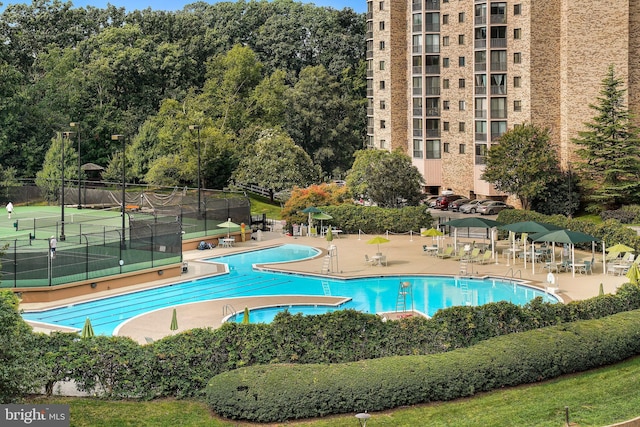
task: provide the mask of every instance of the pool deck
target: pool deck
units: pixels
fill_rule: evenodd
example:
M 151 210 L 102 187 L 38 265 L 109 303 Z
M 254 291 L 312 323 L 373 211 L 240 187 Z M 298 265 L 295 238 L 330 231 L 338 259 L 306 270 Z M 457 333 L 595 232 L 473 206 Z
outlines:
M 374 266 L 365 264 L 365 253 L 370 257 L 379 251 L 377 246 L 365 243 L 374 236 L 368 235 L 349 235 L 334 239 L 331 243 L 336 247 L 336 255 L 332 260 L 332 272 L 322 275 L 343 278 L 389 275 L 460 275 L 460 261 L 429 256 L 422 249 L 423 245 L 431 246 L 433 238 L 405 234 L 388 236 L 390 242 L 380 245 L 380 250 L 387 258 L 387 266 Z M 341 298 L 320 296 L 316 297 L 283 296 L 279 297 L 256 297 L 209 301 L 181 305 L 176 307 L 179 328 L 175 332 L 169 329 L 173 307 L 147 313 L 132 319 L 121 326 L 116 334 L 130 337 L 142 344 L 186 330 L 198 327 L 218 327 L 231 312 L 267 306 L 310 304 L 337 304 Z M 282 271 L 321 275 L 328 242 L 320 237 L 294 237 L 275 232 L 263 232 L 261 241 L 238 242 L 233 248 L 218 248 L 202 251 L 197 250 L 184 252 L 184 260 L 188 262 L 188 271 L 179 279 L 165 279 L 138 285 L 127 290 L 136 290 L 223 273 L 219 265 L 200 261 L 208 258 L 289 243 L 312 246 L 323 250 L 322 255 L 309 260 L 277 264 L 277 269 Z M 596 262 L 591 275 L 577 274 L 573 278 L 571 271 L 555 274 L 557 288 L 554 292 L 565 301 L 584 299 L 598 295 L 601 282 L 605 293 L 613 293 L 622 284 L 628 281 L 625 276 L 604 275 L 602 269 L 602 254 L 596 253 Z M 470 264 L 467 274 L 474 277 L 491 276 L 500 278 L 512 276 L 513 272 L 531 285 L 545 290 L 548 272 L 538 262 L 534 275 L 528 262 L 526 271 L 521 260 L 514 266 L 500 255 L 507 242 L 499 242 L 497 246 L 497 259 L 485 265 Z M 53 303 L 24 304 L 20 307 L 26 310 L 40 309 L 83 301 L 82 296 Z M 121 290 L 92 294 L 90 298 L 103 297 L 125 292 Z M 576 261 L 591 258 L 591 253 L 576 251 Z M 53 330 L 45 325 L 33 325 L 35 331 L 47 332 Z M 452 244 L 452 238 L 446 238 L 440 245 Z

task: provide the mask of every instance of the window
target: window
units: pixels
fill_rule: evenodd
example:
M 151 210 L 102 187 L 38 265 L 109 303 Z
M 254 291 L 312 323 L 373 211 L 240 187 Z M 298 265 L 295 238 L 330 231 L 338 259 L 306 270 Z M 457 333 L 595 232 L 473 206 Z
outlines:
M 379 24 L 379 29 L 380 31 L 384 31 L 385 29 L 385 23 L 384 21 L 380 21 Z
M 514 5 L 513 14 L 516 15 L 520 15 L 521 13 L 521 4 L 516 4 Z
M 466 150 L 465 144 L 460 144 L 459 147 L 459 154 L 465 154 Z
M 519 112 L 521 111 L 522 107 L 521 101 L 519 100 L 514 100 L 514 111 Z
M 460 34 L 459 36 L 458 34 L 458 44 L 460 45 L 464 45 L 465 41 L 465 37 L 464 34 Z
M 498 138 L 507 131 L 507 122 L 505 121 L 492 121 L 491 124 L 491 140 L 494 140 Z
M 426 143 L 426 158 L 429 159 L 440 159 L 441 157 L 440 146 L 440 140 L 427 140 Z
M 427 34 L 426 36 L 425 34 L 426 53 L 439 53 L 440 51 L 440 45 L 439 47 L 440 40 L 439 35 L 435 34 Z
M 521 39 L 521 29 L 519 28 L 515 28 L 514 31 L 514 39 Z
M 449 89 L 449 79 L 443 79 L 443 89 Z
M 442 41 L 442 45 L 445 46 L 449 46 L 449 36 L 443 36 Z
M 463 78 L 459 79 L 459 88 L 465 88 L 465 80 L 466 79 Z
M 464 111 L 466 108 L 466 102 L 464 100 L 460 100 L 459 103 L 459 111 Z
M 443 57 L 443 68 L 448 68 L 449 66 L 449 58 L 445 57 L 444 59 Z
M 443 110 L 449 110 L 450 108 L 450 101 L 446 100 L 444 100 L 443 103 Z
M 420 139 L 414 139 L 413 142 L 413 157 L 422 159 L 423 157 L 422 144 L 422 140 Z
M 521 77 L 519 76 L 515 76 L 513 79 L 513 86 L 516 88 L 520 88 L 521 86 Z
M 386 109 L 386 101 L 384 100 L 380 100 L 380 109 L 382 110 Z
M 385 129 L 386 127 L 386 121 L 384 120 L 380 120 L 380 127 L 381 129 Z
M 448 14 L 444 14 L 442 17 L 442 23 L 443 25 L 447 25 L 449 22 L 449 16 Z
M 448 121 L 444 121 L 443 124 L 443 131 L 449 131 L 450 127 L 450 125 Z
M 464 67 L 466 61 L 464 56 L 460 56 L 462 57 L 459 57 L 459 65 L 460 67 Z
M 448 153 L 450 152 L 450 144 L 445 142 L 444 144 L 443 142 L 443 152 Z
M 379 10 L 384 10 L 384 1 L 380 1 L 379 4 Z
M 380 61 L 379 64 L 379 70 L 385 70 L 385 61 Z
M 385 50 L 385 41 L 380 41 L 379 44 L 380 50 Z
M 383 80 L 379 82 L 379 86 L 381 90 L 384 90 L 385 88 L 385 81 Z
M 458 15 L 458 21 L 459 23 L 463 23 L 465 20 L 465 14 L 464 12 L 460 12 Z
M 385 149 L 387 145 L 386 142 L 386 140 L 382 139 L 384 140 L 380 140 L 380 147 L 381 149 Z
M 507 112 L 506 108 L 507 104 L 507 99 L 503 97 L 493 97 L 490 102 L 491 108 L 491 118 L 507 118 Z
M 520 52 L 516 52 L 514 53 L 513 62 L 516 64 L 520 64 L 521 62 L 521 54 Z
M 465 122 L 459 122 L 459 132 L 465 132 Z

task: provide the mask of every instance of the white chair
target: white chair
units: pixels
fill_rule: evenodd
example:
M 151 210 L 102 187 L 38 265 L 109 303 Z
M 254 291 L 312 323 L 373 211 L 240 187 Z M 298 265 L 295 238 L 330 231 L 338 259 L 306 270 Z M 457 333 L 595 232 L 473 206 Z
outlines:
M 365 265 L 369 265 L 370 266 L 374 264 L 375 260 L 370 258 L 369 257 L 367 254 L 364 255 L 365 259 Z

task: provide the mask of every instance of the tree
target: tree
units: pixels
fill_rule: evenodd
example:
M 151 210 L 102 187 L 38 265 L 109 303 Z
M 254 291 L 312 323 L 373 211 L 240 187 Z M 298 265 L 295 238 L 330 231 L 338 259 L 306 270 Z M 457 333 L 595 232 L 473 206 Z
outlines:
M 347 185 L 356 196 L 367 198 L 382 207 L 400 207 L 404 204 L 417 205 L 421 196 L 421 186 L 424 181 L 418 169 L 411 164 L 411 159 L 400 149 L 391 152 L 380 150 L 361 150 L 356 152 L 353 165 L 347 176 Z
M 77 153 L 75 149 L 75 142 L 69 138 L 63 138 L 60 133 L 57 137 L 53 138 L 50 147 L 45 156 L 44 163 L 41 170 L 36 174 L 35 183 L 41 190 L 46 199 L 50 201 L 58 200 L 61 195 L 62 185 L 61 179 L 62 175 L 62 161 L 64 161 L 64 176 L 65 182 L 70 181 L 77 180 Z M 64 143 L 64 160 L 62 157 L 62 149 Z
M 621 78 L 616 77 L 614 67 L 610 66 L 606 76 L 602 82 L 602 88 L 596 103 L 589 106 L 598 113 L 591 122 L 585 123 L 587 130 L 579 133 L 579 137 L 572 141 L 581 147 L 575 151 L 583 159 L 577 166 L 580 173 L 586 199 L 590 205 L 587 209 L 594 211 L 618 207 L 624 204 L 630 204 L 639 201 L 640 181 L 640 140 L 637 128 L 632 125 L 630 114 L 625 105 L 625 90 L 621 88 L 623 82 Z
M 493 184 L 497 190 L 512 194 L 519 198 L 524 209 L 529 209 L 532 198 L 544 191 L 559 172 L 559 164 L 556 152 L 549 143 L 549 130 L 541 128 L 532 124 L 523 124 L 508 131 L 501 136 L 498 144 L 492 145 L 488 152 L 485 169 L 481 179 Z
M 319 179 L 320 171 L 305 151 L 294 143 L 290 136 L 281 130 L 271 129 L 263 132 L 259 139 L 250 149 L 251 153 L 241 159 L 238 167 L 233 174 L 233 178 L 236 182 L 248 184 L 252 183 L 269 189 L 272 202 L 274 192 L 292 188 L 297 185 L 305 187 Z
M 310 206 L 320 207 L 319 206 L 339 205 L 347 203 L 352 203 L 352 199 L 349 196 L 347 187 L 341 187 L 335 184 L 324 184 L 314 185 L 304 188 L 295 187 L 292 192 L 290 197 L 285 204 L 281 213 L 282 218 L 289 224 L 306 222 L 308 218 L 307 214 L 301 213 L 302 210 Z

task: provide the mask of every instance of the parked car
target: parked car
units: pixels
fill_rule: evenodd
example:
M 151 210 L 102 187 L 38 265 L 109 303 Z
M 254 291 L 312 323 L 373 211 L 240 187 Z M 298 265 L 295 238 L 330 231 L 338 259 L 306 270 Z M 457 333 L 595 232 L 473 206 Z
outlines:
M 471 201 L 470 199 L 466 198 L 462 198 L 450 202 L 448 206 L 448 210 L 457 211 L 459 211 L 459 208 L 463 205 Z
M 425 205 L 428 207 L 435 207 L 435 203 L 436 199 L 440 196 L 434 195 L 427 195 L 421 200 L 421 204 Z
M 463 198 L 463 196 L 457 195 L 441 195 L 436 201 L 435 209 L 447 210 L 450 202 Z
M 486 202 L 479 205 L 477 210 L 479 214 L 486 215 L 491 215 L 496 214 L 505 209 L 513 209 L 514 207 L 503 202 L 499 201 L 489 201 L 491 202 Z
M 474 199 L 476 200 L 471 200 L 467 203 L 460 206 L 458 211 L 467 214 L 471 213 L 475 214 L 477 211 L 478 206 L 482 203 L 486 202 L 490 202 L 492 200 L 484 199 Z

